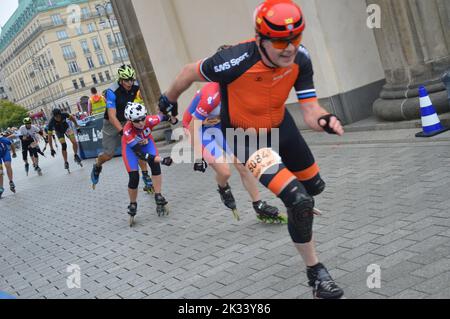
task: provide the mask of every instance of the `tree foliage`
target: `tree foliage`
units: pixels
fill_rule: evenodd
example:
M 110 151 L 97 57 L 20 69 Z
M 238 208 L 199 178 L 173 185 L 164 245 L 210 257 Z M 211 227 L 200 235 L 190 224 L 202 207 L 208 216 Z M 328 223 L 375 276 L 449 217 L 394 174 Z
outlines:
M 0 129 L 5 129 L 9 127 L 19 127 L 22 123 L 23 119 L 29 115 L 27 109 L 19 105 L 13 103 L 7 100 L 0 100 Z

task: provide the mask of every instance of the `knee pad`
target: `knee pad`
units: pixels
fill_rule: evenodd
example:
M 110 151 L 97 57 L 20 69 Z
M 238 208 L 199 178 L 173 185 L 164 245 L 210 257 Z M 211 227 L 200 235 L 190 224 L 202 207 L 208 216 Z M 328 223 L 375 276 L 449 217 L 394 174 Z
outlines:
M 139 184 L 139 175 L 138 171 L 132 171 L 134 172 L 129 172 L 129 181 L 128 188 L 134 190 L 138 188 Z
M 280 196 L 280 199 L 283 201 L 287 208 L 288 216 L 288 229 L 292 239 L 296 243 L 302 244 L 310 242 L 312 238 L 312 230 L 314 215 L 313 211 L 314 205 L 314 200 L 312 196 L 310 196 L 302 184 L 296 180 L 289 184 Z
M 67 143 L 61 143 L 62 149 L 62 151 L 67 151 Z
M 161 174 L 161 167 L 160 163 L 155 163 L 154 161 L 149 165 L 151 170 L 151 175 L 154 176 L 160 176 Z
M 322 179 L 319 174 L 310 180 L 301 182 L 306 189 L 309 195 L 314 196 L 316 196 L 320 194 L 324 191 L 326 184 Z

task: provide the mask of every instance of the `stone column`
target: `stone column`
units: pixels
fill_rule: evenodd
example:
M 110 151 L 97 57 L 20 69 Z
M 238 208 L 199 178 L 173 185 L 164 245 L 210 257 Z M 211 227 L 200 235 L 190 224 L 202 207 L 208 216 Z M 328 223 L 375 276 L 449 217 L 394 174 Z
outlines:
M 145 104 L 151 114 L 157 114 L 157 105 L 160 94 L 160 88 L 147 49 L 134 9 L 133 5 L 131 0 L 111 0 L 115 16 L 116 16 L 123 39 L 133 66 L 136 69 L 141 91 L 143 95 Z
M 366 0 L 368 4 L 378 4 L 381 9 L 381 28 L 374 30 L 376 40 L 386 77 L 386 82 L 378 100 L 373 104 L 374 112 L 379 118 L 392 121 L 416 119 L 420 117 L 418 94 L 418 86 L 423 85 L 427 88 L 436 110 L 440 113 L 450 111 L 445 88 L 440 78 L 450 66 L 450 2 L 446 0 Z

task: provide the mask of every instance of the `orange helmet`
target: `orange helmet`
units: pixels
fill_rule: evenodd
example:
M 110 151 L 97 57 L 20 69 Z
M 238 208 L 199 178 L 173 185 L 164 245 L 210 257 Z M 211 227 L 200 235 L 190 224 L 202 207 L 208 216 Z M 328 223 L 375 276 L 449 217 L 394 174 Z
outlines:
M 264 37 L 275 38 L 285 38 L 298 35 L 302 33 L 305 27 L 305 24 L 302 12 L 299 6 L 295 4 L 292 0 L 267 0 L 258 6 L 255 11 L 254 16 L 255 25 L 257 33 Z

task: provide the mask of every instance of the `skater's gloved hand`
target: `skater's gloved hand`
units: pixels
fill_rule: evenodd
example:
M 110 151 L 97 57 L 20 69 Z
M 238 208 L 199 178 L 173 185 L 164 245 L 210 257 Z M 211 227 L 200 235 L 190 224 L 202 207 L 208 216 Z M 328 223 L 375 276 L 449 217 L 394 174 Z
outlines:
M 194 171 L 198 171 L 204 173 L 206 170 L 208 166 L 207 163 L 203 158 L 201 161 L 202 162 L 198 162 L 194 163 L 194 168 L 193 166 Z
M 15 153 L 13 153 L 12 156 L 13 158 L 17 158 L 17 154 Z
M 81 128 L 79 127 L 76 128 L 77 134 L 81 134 Z
M 51 149 L 51 156 L 54 157 L 55 157 L 56 153 L 57 152 L 53 149 Z
M 323 128 L 323 130 L 327 132 L 328 134 L 332 134 L 343 135 L 344 131 L 340 120 L 336 115 L 332 114 L 328 114 L 319 118 L 318 121 L 319 126 Z
M 173 126 L 178 124 L 179 122 L 178 118 L 173 116 L 172 116 L 170 120 L 170 124 L 173 125 Z
M 159 99 L 159 103 L 158 103 L 160 111 L 164 114 L 168 114 L 169 112 L 173 115 L 171 116 L 177 116 L 178 114 L 178 106 L 177 102 L 170 102 L 165 94 L 162 94 Z
M 118 134 L 120 135 L 118 136 L 123 136 L 123 129 L 121 129 Z
M 171 157 L 166 157 L 162 159 L 161 162 L 162 165 L 171 166 L 173 163 L 173 161 Z

